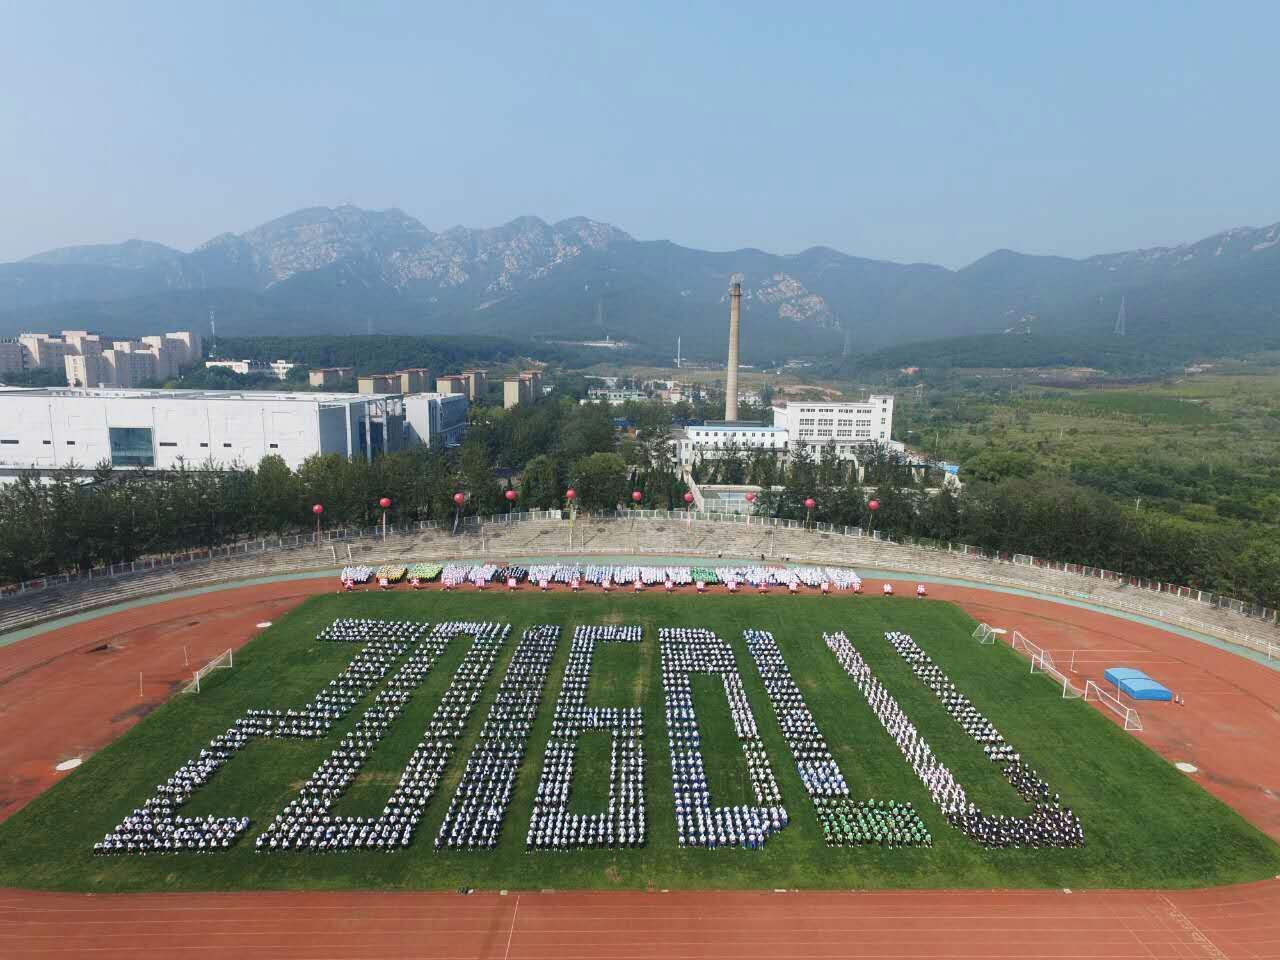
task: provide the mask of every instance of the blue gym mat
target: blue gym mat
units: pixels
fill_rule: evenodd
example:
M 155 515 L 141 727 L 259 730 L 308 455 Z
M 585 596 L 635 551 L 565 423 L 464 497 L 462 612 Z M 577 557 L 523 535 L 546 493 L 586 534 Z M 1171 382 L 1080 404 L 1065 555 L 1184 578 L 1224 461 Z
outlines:
M 1112 667 L 1103 672 L 1105 679 L 1133 699 L 1149 701 L 1172 701 L 1172 693 L 1168 688 L 1151 678 L 1139 669 L 1124 667 Z

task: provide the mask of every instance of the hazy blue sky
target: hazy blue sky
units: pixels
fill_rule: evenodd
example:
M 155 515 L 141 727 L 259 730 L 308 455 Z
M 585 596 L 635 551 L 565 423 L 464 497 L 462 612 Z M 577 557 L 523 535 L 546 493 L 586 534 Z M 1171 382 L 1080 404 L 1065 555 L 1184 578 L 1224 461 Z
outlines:
M 71 4 L 0 0 L 0 261 L 61 245 L 141 237 L 189 248 L 222 231 L 241 231 L 301 206 L 341 204 L 402 208 L 431 227 L 492 226 L 528 212 L 552 220 L 577 214 L 610 221 L 636 235 L 714 249 L 754 246 L 785 253 L 822 243 L 857 255 L 962 265 L 995 248 L 1074 255 L 1194 240 L 1227 227 L 1280 220 L 1280 3 L 1076 2 L 893 4 L 605 4 L 137 3 Z

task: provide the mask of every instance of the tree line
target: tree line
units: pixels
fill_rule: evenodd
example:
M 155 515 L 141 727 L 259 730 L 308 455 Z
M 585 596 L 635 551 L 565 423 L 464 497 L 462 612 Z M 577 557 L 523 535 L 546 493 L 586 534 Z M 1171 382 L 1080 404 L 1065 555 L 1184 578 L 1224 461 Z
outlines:
M 195 465 L 167 471 L 114 472 L 102 466 L 87 480 L 68 471 L 25 475 L 0 488 L 0 580 L 13 581 L 260 536 L 313 529 L 312 504 L 321 503 L 324 526 L 370 526 L 381 520 L 380 498 L 390 497 L 389 522 L 452 522 L 458 514 L 488 516 L 516 509 L 560 509 L 571 486 L 580 509 L 603 513 L 631 503 L 631 491 L 640 490 L 642 508 L 681 509 L 686 489 L 671 440 L 670 408 L 641 404 L 632 427 L 619 435 L 614 422 L 618 410 L 557 393 L 542 402 L 507 409 L 473 406 L 467 441 L 456 451 L 413 449 L 366 461 L 315 455 L 293 471 L 277 456 L 225 472 Z M 695 464 L 692 473 L 697 483 L 747 483 L 763 487 L 753 510 L 763 516 L 875 529 L 897 537 L 968 543 L 989 550 L 1087 564 L 1203 589 L 1270 606 L 1280 606 L 1280 547 L 1237 527 L 1213 527 L 1126 505 L 1065 478 L 1038 474 L 972 480 L 959 492 L 940 482 L 939 473 L 914 467 L 888 448 L 872 449 L 863 458 L 861 475 L 829 448 L 814 457 L 801 452 L 785 465 L 768 456 L 728 447 L 720 458 Z M 460 491 L 467 495 L 461 512 L 452 498 Z

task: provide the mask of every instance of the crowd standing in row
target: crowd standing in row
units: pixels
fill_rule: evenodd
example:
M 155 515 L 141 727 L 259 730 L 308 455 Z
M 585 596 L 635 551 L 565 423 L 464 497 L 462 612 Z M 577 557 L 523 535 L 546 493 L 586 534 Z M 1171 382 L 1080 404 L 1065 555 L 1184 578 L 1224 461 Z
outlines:
M 646 828 L 642 710 L 638 707 L 588 707 L 586 703 L 593 655 L 599 642 L 641 643 L 642 631 L 639 626 L 601 625 L 576 627 L 553 719 L 526 842 L 527 850 L 568 850 L 583 847 L 637 847 L 646 845 Z M 607 810 L 599 814 L 570 814 L 569 809 L 577 750 L 582 734 L 592 731 L 607 731 L 611 741 Z
M 176 811 L 242 748 L 259 736 L 281 739 L 317 739 L 328 735 L 332 727 L 387 674 L 395 662 L 409 650 L 427 628 L 419 623 L 341 618 L 317 635 L 317 641 L 362 644 L 361 648 L 342 673 L 301 709 L 279 710 L 250 709 L 195 757 L 181 766 L 157 791 L 94 846 L 95 854 L 117 854 L 219 850 L 231 846 L 250 826 L 247 817 L 181 817 Z
M 361 564 L 344 566 L 341 571 L 340 576 L 341 581 L 345 584 L 361 584 L 368 583 L 373 577 L 375 572 L 373 567 Z
M 791 673 L 771 633 L 758 630 L 744 630 L 743 634 L 806 791 L 813 802 L 828 846 L 848 846 L 875 844 L 884 846 L 931 845 L 932 838 L 910 803 L 871 800 L 853 801 L 849 788 Z
M 756 725 L 730 646 L 707 629 L 663 627 L 659 633 L 665 717 L 668 731 L 678 843 L 682 846 L 737 846 L 762 849 L 769 835 L 786 827 L 789 818 Z M 722 679 L 734 728 L 744 755 L 756 805 L 712 806 L 701 746 L 701 736 L 694 710 L 691 681 L 691 674 L 716 674 Z
M 775 586 L 795 591 L 801 586 L 829 593 L 833 591 L 862 593 L 862 580 L 855 571 L 839 567 L 744 564 L 709 567 L 693 567 L 673 565 L 541 564 L 529 566 L 453 562 L 445 564 L 418 563 L 407 566 L 388 564 L 377 569 L 364 565 L 343 566 L 340 577 L 345 589 L 374 580 L 385 587 L 406 578 L 416 588 L 438 577 L 445 588 L 449 590 L 469 583 L 481 589 L 493 584 L 529 583 L 546 587 L 557 584 L 577 589 L 588 585 L 609 589 L 616 586 L 663 587 L 670 589 L 683 586 L 725 584 L 735 591 L 745 586 L 763 590 Z
M 482 728 L 479 739 L 469 758 L 435 841 L 435 848 L 490 849 L 497 845 L 533 724 L 541 701 L 547 676 L 561 632 L 560 626 L 542 625 L 527 629 L 516 648 Z

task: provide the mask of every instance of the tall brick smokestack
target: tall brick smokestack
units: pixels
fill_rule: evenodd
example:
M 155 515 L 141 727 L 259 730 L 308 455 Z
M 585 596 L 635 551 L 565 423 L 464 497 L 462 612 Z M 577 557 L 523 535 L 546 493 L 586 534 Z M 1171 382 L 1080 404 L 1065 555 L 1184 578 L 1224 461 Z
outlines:
M 726 390 L 725 421 L 738 421 L 738 380 L 741 286 L 740 282 L 734 282 L 731 287 L 730 298 L 730 314 Z

